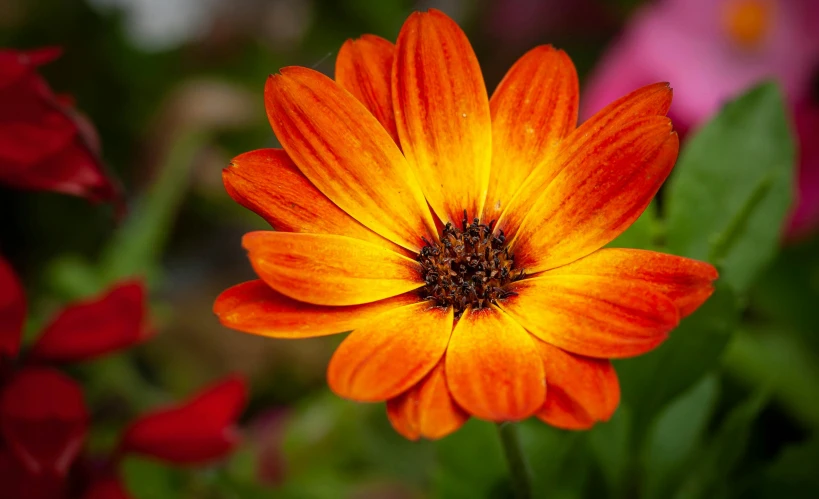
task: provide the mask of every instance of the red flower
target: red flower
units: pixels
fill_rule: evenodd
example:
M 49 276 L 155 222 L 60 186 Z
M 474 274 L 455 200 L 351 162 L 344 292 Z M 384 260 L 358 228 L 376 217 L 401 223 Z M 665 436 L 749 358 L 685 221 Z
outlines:
M 122 282 L 109 290 L 102 297 L 69 305 L 48 325 L 30 352 L 30 357 L 37 360 L 55 362 L 74 362 L 91 359 L 114 351 L 126 349 L 146 339 L 153 331 L 149 329 L 146 308 L 146 296 L 144 285 L 138 280 Z
M 3 356 L 15 357 L 19 349 L 22 329 L 25 318 L 25 298 L 22 286 L 13 270 L 4 259 L 0 256 L 0 362 Z
M 131 424 L 124 434 L 121 445 L 121 451 L 143 454 L 180 464 L 192 464 L 210 461 L 224 456 L 231 451 L 238 441 L 238 432 L 235 426 L 236 420 L 246 404 L 247 390 L 246 384 L 242 378 L 234 376 L 213 385 L 200 393 L 184 404 L 155 411 L 144 415 Z
M 85 197 L 93 201 L 110 201 L 119 199 L 119 191 L 106 175 L 96 152 L 96 137 L 92 126 L 67 104 L 68 98 L 55 95 L 46 82 L 36 71 L 37 67 L 52 61 L 60 55 L 59 48 L 46 48 L 26 52 L 0 49 L 0 182 L 24 189 L 55 191 Z
M 0 429 L 5 442 L 19 462 L 32 475 L 50 477 L 65 477 L 70 466 L 81 450 L 88 428 L 88 413 L 85 406 L 81 389 L 72 379 L 51 368 L 28 368 L 19 372 L 4 389 L 0 398 Z
M 146 339 L 150 334 L 146 304 L 146 293 L 143 282 L 130 280 L 116 284 L 99 297 L 69 305 L 52 320 L 30 352 L 30 360 L 54 362 L 73 362 L 91 359 L 114 351 L 126 349 Z M 18 353 L 25 313 L 25 299 L 22 287 L 10 266 L 0 256 L 0 355 L 14 357 Z
M 73 380 L 53 368 L 36 366 L 24 368 L 0 381 L 0 451 L 5 452 L 0 459 L 0 478 L 5 490 L 17 490 L 12 496 L 32 499 L 61 497 L 63 486 L 72 464 L 81 452 L 88 429 L 89 418 L 80 386 Z M 59 362 L 84 360 L 134 345 L 146 337 L 147 325 L 146 294 L 143 284 L 137 281 L 126 281 L 115 286 L 100 297 L 67 306 L 47 327 L 25 360 L 29 362 Z M 9 264 L 0 256 L 0 359 L 16 357 L 20 349 L 26 304 L 23 287 Z
M 115 477 L 108 477 L 95 482 L 83 496 L 83 499 L 130 499 L 131 497 L 127 492 L 120 480 Z

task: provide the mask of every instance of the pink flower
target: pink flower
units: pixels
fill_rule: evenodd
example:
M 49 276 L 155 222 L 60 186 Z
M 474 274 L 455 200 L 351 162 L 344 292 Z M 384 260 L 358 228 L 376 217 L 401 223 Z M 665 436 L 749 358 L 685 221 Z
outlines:
M 812 0 L 663 0 L 638 12 L 619 40 L 614 43 L 590 79 L 581 114 L 588 117 L 629 88 L 657 81 L 670 81 L 674 87 L 674 100 L 669 114 L 681 131 L 697 126 L 712 116 L 724 102 L 737 96 L 750 86 L 764 79 L 772 78 L 780 83 L 797 117 L 801 163 L 800 182 L 806 179 L 814 181 L 800 185 L 799 201 L 792 215 L 790 235 L 796 236 L 819 226 L 819 193 L 817 148 L 810 143 L 816 138 L 816 119 L 808 116 L 819 111 L 809 106 L 811 79 L 819 65 L 819 2 Z

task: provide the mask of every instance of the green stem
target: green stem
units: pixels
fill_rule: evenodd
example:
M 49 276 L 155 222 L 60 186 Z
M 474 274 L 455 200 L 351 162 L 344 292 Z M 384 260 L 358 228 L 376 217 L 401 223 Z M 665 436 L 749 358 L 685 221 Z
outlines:
M 510 476 L 515 494 L 516 499 L 530 499 L 532 496 L 530 474 L 525 458 L 522 451 L 517 424 L 507 422 L 498 424 L 498 430 L 505 457 L 510 471 Z

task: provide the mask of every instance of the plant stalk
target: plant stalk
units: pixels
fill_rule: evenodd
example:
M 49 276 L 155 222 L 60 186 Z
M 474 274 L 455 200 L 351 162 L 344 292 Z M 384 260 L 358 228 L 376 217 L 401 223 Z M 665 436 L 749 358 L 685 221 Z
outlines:
M 532 499 L 532 494 L 531 485 L 530 472 L 523 453 L 520 442 L 518 427 L 515 423 L 507 422 L 497 424 L 498 431 L 506 460 L 509 468 L 511 480 L 516 499 Z

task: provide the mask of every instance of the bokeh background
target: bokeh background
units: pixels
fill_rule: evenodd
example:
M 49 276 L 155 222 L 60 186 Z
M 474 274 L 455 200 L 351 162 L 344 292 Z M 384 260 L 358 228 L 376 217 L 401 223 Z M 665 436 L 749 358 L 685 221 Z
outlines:
M 326 388 L 324 370 L 339 337 L 284 342 L 223 329 L 210 311 L 214 299 L 223 289 L 253 276 L 239 241 L 245 232 L 268 227 L 261 219 L 232 202 L 221 184 L 221 170 L 240 152 L 277 145 L 264 113 L 262 91 L 266 76 L 289 64 L 307 66 L 332 75 L 336 52 L 345 39 L 369 32 L 394 40 L 406 16 L 415 9 L 440 8 L 458 21 L 472 40 L 490 92 L 517 58 L 536 44 L 550 43 L 569 52 L 581 77 L 581 88 L 600 94 L 669 79 L 680 97 L 691 98 L 698 112 L 676 109 L 686 141 L 723 101 L 767 76 L 781 83 L 790 130 L 797 119 L 810 121 L 818 96 L 819 10 L 787 17 L 796 0 L 763 1 L 763 17 L 737 21 L 724 11 L 714 12 L 713 26 L 687 28 L 690 18 L 671 15 L 661 22 L 645 21 L 651 7 L 641 0 L 481 0 L 434 0 L 1 0 L 0 5 L 0 46 L 20 49 L 56 45 L 64 48 L 64 56 L 40 70 L 56 91 L 70 93 L 98 130 L 105 163 L 127 194 L 128 214 L 119 218 L 112 207 L 57 194 L 19 191 L 0 186 L 0 249 L 23 277 L 30 302 L 28 331 L 33 333 L 60 304 L 98 292 L 101 280 L 144 274 L 150 283 L 153 315 L 160 333 L 136 349 L 75 368 L 72 374 L 83 381 L 96 424 L 90 445 L 102 445 L 128 415 L 188 393 L 226 373 L 243 372 L 251 382 L 251 399 L 241 421 L 244 442 L 228 460 L 194 470 L 170 467 L 145 459 L 129 459 L 124 474 L 131 494 L 138 499 L 193 498 L 332 498 L 511 497 L 506 471 L 492 425 L 474 421 L 444 441 L 408 443 L 392 431 L 380 405 L 361 405 L 335 398 Z M 718 293 L 706 307 L 739 310 L 737 321 L 715 327 L 709 311 L 692 318 L 675 335 L 702 333 L 701 344 L 667 351 L 672 361 L 652 367 L 648 362 L 624 372 L 624 405 L 611 421 L 585 433 L 563 432 L 529 420 L 521 429 L 539 497 L 819 497 L 819 326 L 819 222 L 809 214 L 797 231 L 781 220 L 763 221 L 778 240 L 770 252 L 761 246 L 759 267 L 730 299 Z M 799 127 L 796 186 L 807 186 L 819 170 L 806 156 L 817 148 L 819 126 Z M 778 45 L 773 57 L 756 57 L 753 45 L 776 30 L 799 34 L 805 20 L 817 27 Z M 708 57 L 721 49 L 701 31 L 722 33 L 744 47 L 735 64 Z M 642 247 L 663 240 L 663 216 L 658 216 L 633 235 Z M 795 188 L 798 204 L 819 200 L 819 186 Z M 684 380 L 675 379 L 675 365 L 697 366 Z M 593 111 L 597 96 L 584 94 L 584 114 Z M 707 93 L 715 103 L 695 101 Z

